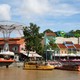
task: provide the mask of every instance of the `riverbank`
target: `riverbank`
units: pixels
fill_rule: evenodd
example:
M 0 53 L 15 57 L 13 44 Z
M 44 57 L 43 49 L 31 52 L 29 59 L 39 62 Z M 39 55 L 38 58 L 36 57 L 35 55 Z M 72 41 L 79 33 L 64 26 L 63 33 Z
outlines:
M 25 62 L 21 62 L 20 61 L 12 63 L 9 67 L 23 67 L 24 63 Z

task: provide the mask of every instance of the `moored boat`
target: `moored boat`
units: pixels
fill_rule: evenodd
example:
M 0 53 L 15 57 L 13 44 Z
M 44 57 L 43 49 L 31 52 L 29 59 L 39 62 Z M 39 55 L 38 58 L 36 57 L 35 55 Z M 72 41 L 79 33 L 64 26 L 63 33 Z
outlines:
M 56 69 L 66 70 L 73 71 L 80 71 L 80 65 L 73 64 L 75 65 L 71 64 L 65 64 L 67 65 L 63 65 L 59 67 L 56 67 Z
M 9 51 L 4 51 L 0 52 L 0 66 L 6 66 L 7 69 L 11 63 L 12 64 L 15 60 L 14 59 L 14 53 Z
M 72 64 L 76 64 L 80 65 L 80 59 L 74 59 L 70 60 L 69 58 L 69 60 L 63 59 L 65 60 L 61 60 L 59 61 L 63 64 L 66 64 L 71 63 Z
M 43 62 L 40 63 L 39 61 L 39 63 L 32 61 L 30 62 L 25 62 L 24 65 L 23 69 L 30 70 L 53 70 L 55 67 L 47 63 L 41 63 Z

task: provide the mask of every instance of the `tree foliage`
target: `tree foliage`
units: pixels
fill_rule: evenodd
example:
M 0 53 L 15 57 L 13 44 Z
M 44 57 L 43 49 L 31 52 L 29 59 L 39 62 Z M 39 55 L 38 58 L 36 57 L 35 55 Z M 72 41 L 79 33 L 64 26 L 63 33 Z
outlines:
M 37 53 L 41 53 L 42 51 L 42 46 L 41 42 L 42 38 L 42 33 L 39 33 L 39 31 L 40 27 L 35 24 L 31 23 L 30 22 L 30 26 L 27 26 L 23 28 L 23 32 L 25 40 L 25 44 L 27 44 L 25 46 L 26 50 L 31 51 L 36 51 Z
M 49 44 L 52 50 L 53 49 L 54 50 L 58 48 L 56 42 L 55 44 L 54 39 L 50 40 Z
M 58 31 L 54 33 L 58 36 L 56 37 L 80 37 L 80 30 L 74 30 L 76 31 L 72 30 L 66 33 L 63 31 Z
M 80 30 L 75 30 L 77 31 L 71 30 L 69 33 L 73 34 L 75 38 L 76 37 L 80 37 Z

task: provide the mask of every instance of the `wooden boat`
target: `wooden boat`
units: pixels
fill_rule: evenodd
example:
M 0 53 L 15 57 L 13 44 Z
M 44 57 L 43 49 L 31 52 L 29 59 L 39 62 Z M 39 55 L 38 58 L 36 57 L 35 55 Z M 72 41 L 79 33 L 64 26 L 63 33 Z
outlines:
M 71 64 L 65 64 L 67 65 L 63 65 L 59 67 L 56 67 L 56 69 L 66 70 L 73 71 L 80 71 L 80 65 L 77 65 L 73 64 L 75 65 Z
M 66 60 L 61 60 L 59 61 L 63 64 L 69 64 L 67 63 L 75 64 L 79 64 L 80 66 L 80 59 L 75 59 L 69 60 L 71 59 L 68 60 L 64 59 Z
M 11 63 L 12 64 L 15 60 L 14 59 L 14 53 L 9 51 L 4 51 L 0 52 L 0 66 L 6 66 L 7 69 Z
M 53 70 L 55 67 L 47 63 L 43 64 L 45 63 L 40 63 L 39 61 L 39 63 L 32 61 L 30 62 L 25 62 L 24 65 L 23 69 L 30 70 Z
M 59 67 L 62 66 L 62 63 L 58 61 L 47 61 L 49 64 L 55 66 L 55 68 L 59 66 Z

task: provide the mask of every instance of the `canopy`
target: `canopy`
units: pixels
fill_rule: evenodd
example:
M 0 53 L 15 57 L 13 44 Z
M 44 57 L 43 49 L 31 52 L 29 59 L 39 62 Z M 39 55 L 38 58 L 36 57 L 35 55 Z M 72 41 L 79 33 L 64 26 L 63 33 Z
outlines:
M 14 52 L 8 51 L 2 51 L 1 50 L 0 55 L 7 55 L 14 56 Z
M 21 51 L 21 53 L 29 57 L 43 57 L 35 52 L 31 51 L 30 51 L 28 55 L 28 52 L 24 51 Z
M 70 54 L 53 54 L 53 56 L 63 56 L 61 57 L 70 56 L 75 56 L 77 55 L 72 53 Z
M 67 56 L 67 54 L 53 54 L 53 56 Z

